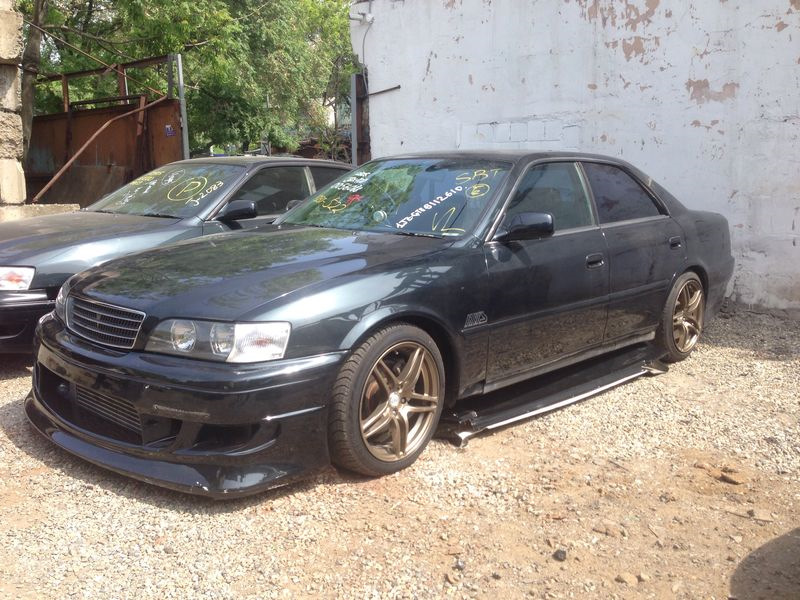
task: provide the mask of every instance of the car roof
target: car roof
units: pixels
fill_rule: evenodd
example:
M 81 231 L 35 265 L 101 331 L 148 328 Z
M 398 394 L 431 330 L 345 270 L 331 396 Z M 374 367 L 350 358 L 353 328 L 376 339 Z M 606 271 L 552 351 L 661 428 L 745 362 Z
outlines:
M 286 166 L 290 165 L 323 166 L 334 167 L 344 169 L 352 169 L 352 165 L 345 163 L 331 160 L 317 159 L 309 159 L 300 157 L 282 156 L 274 156 L 254 155 L 252 156 L 217 156 L 197 158 L 193 158 L 175 162 L 170 164 L 224 164 L 250 167 L 269 163 Z
M 545 151 L 484 149 L 486 150 L 447 150 L 439 152 L 430 151 L 381 157 L 377 160 L 392 159 L 435 158 L 445 159 L 468 158 L 474 158 L 506 161 L 515 163 L 549 159 L 596 160 L 629 166 L 628 163 L 618 158 L 604 155 L 571 151 Z

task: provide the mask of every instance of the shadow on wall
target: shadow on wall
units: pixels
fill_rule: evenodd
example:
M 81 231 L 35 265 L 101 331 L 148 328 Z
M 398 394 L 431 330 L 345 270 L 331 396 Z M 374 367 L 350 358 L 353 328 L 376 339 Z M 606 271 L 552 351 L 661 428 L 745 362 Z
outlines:
M 800 527 L 771 541 L 752 552 L 739 564 L 731 579 L 729 596 L 731 600 L 796 600 L 800 597 Z

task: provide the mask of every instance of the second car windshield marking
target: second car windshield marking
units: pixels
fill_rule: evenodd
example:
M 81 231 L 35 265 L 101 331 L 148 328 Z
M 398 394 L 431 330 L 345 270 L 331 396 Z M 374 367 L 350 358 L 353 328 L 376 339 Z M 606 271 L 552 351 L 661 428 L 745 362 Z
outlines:
M 457 185 L 429 202 L 427 202 L 396 223 L 396 226 L 399 230 L 403 228 L 415 218 L 438 205 L 442 202 L 450 198 L 464 189 L 461 185 Z

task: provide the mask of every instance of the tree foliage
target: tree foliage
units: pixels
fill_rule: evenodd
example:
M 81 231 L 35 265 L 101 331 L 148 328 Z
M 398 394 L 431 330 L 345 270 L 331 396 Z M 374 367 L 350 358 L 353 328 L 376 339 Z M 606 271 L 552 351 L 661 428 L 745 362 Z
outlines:
M 195 151 L 208 148 L 213 144 L 236 144 L 246 147 L 266 138 L 276 145 L 293 147 L 299 136 L 322 131 L 326 127 L 325 108 L 347 100 L 347 84 L 354 65 L 349 41 L 348 0 L 23 0 L 20 7 L 29 19 L 37 2 L 44 5 L 43 27 L 49 32 L 110 64 L 170 53 L 183 53 L 191 149 Z M 58 73 L 95 68 L 100 65 L 49 35 L 43 39 L 40 73 Z M 71 100 L 117 95 L 116 76 L 112 74 L 70 81 Z M 61 84 L 37 85 L 35 97 L 35 112 L 57 112 L 61 104 Z M 156 89 L 166 90 L 166 76 L 150 68 L 130 71 L 130 75 Z M 129 82 L 129 93 L 140 92 L 142 86 Z

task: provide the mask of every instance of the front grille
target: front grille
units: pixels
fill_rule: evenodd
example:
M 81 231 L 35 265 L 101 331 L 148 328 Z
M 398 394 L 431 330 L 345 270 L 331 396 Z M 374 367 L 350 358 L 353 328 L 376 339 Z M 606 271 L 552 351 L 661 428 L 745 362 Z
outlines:
M 67 324 L 72 331 L 89 340 L 107 346 L 123 349 L 131 349 L 134 345 L 145 315 L 144 313 L 78 297 L 69 297 L 67 304 Z
M 120 426 L 140 434 L 142 429 L 140 416 L 133 404 L 124 399 L 107 395 L 81 386 L 76 386 L 76 401 L 79 406 Z

